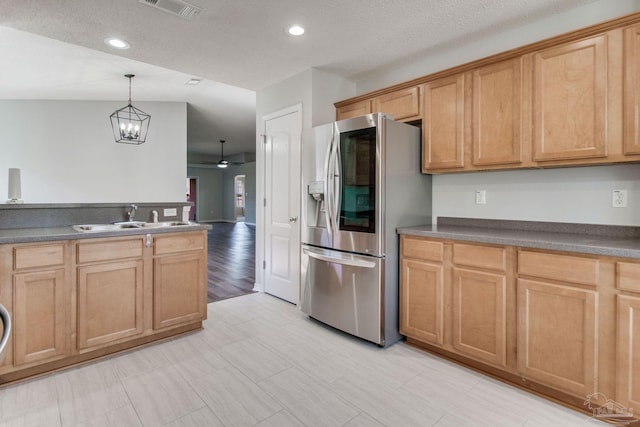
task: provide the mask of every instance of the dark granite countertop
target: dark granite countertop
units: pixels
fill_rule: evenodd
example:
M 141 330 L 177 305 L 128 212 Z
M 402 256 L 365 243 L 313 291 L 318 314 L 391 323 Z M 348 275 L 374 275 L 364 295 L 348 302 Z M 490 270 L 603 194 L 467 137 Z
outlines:
M 635 258 L 640 259 L 640 227 L 543 222 L 450 218 L 438 218 L 437 225 L 429 225 L 397 228 L 398 234 L 483 243 L 562 251 L 618 257 Z
M 111 237 L 118 237 L 130 235 L 136 235 L 183 232 L 202 230 L 207 230 L 212 227 L 208 224 L 192 223 L 189 225 L 184 225 L 167 227 L 149 228 L 131 228 L 106 231 L 97 231 L 87 232 L 77 231 L 70 226 L 5 229 L 0 229 L 0 244 L 22 243 L 65 240 Z

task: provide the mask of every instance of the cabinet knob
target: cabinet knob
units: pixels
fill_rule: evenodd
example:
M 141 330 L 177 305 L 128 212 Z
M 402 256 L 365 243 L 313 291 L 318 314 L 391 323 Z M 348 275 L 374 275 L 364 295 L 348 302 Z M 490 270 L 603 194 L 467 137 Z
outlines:
M 298 218 L 296 217 L 290 217 L 289 220 L 290 223 L 294 223 L 296 222 Z

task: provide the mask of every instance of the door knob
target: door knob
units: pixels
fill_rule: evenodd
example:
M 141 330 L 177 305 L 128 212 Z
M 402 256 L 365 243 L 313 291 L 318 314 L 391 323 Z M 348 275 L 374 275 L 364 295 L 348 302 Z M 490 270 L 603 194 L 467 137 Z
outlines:
M 290 217 L 289 220 L 290 223 L 292 223 L 296 222 L 298 218 L 296 217 Z

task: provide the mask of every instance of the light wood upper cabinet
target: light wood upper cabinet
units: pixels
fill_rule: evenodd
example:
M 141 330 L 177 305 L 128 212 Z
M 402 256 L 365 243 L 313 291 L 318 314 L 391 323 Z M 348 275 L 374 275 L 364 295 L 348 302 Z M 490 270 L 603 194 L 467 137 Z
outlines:
M 632 409 L 636 414 L 640 412 L 640 338 L 640 297 L 636 297 L 623 295 L 618 295 L 618 331 L 617 358 L 616 362 L 617 372 L 617 380 L 616 401 L 627 408 Z
M 497 63 L 480 68 L 473 72 L 472 91 L 472 120 L 473 166 L 513 165 L 522 163 L 522 155 L 524 138 L 523 127 L 523 58 L 519 57 L 514 59 Z
M 633 155 L 640 154 L 640 45 L 640 25 L 635 25 L 624 30 L 624 88 L 623 92 L 624 100 L 624 155 Z
M 382 112 L 391 115 L 396 121 L 407 121 L 420 119 L 420 87 L 410 87 L 412 88 L 403 89 L 379 96 L 373 99 L 373 103 L 372 112 Z
M 434 170 L 464 168 L 465 116 L 465 74 L 459 74 L 430 82 L 423 86 L 424 99 L 423 116 L 423 127 L 422 166 L 425 173 Z
M 597 328 L 598 315 L 597 292 L 581 288 L 525 279 L 517 279 L 518 293 L 518 331 L 518 369 L 522 376 L 582 398 L 596 392 L 598 367 Z
M 533 160 L 539 162 L 559 160 L 586 159 L 607 156 L 607 90 L 608 84 L 607 33 L 586 39 L 569 43 L 539 51 L 533 55 Z
M 336 108 L 336 120 L 342 120 L 360 116 L 372 113 L 371 104 L 371 100 L 366 100 Z

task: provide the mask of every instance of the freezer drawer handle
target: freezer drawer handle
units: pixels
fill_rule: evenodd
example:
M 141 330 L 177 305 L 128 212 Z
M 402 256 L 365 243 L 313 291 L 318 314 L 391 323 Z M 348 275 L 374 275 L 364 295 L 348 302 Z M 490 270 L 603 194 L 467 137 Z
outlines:
M 303 249 L 303 252 L 309 256 L 319 260 L 325 261 L 333 263 L 352 266 L 356 267 L 369 268 L 375 268 L 376 264 L 370 261 L 356 259 L 338 258 L 333 257 L 322 254 L 317 253 L 308 249 Z
M 3 359 L 3 354 L 8 343 L 11 331 L 11 322 L 10 315 L 6 308 L 0 303 L 0 319 L 2 320 L 3 326 L 2 337 L 0 341 L 0 363 Z

